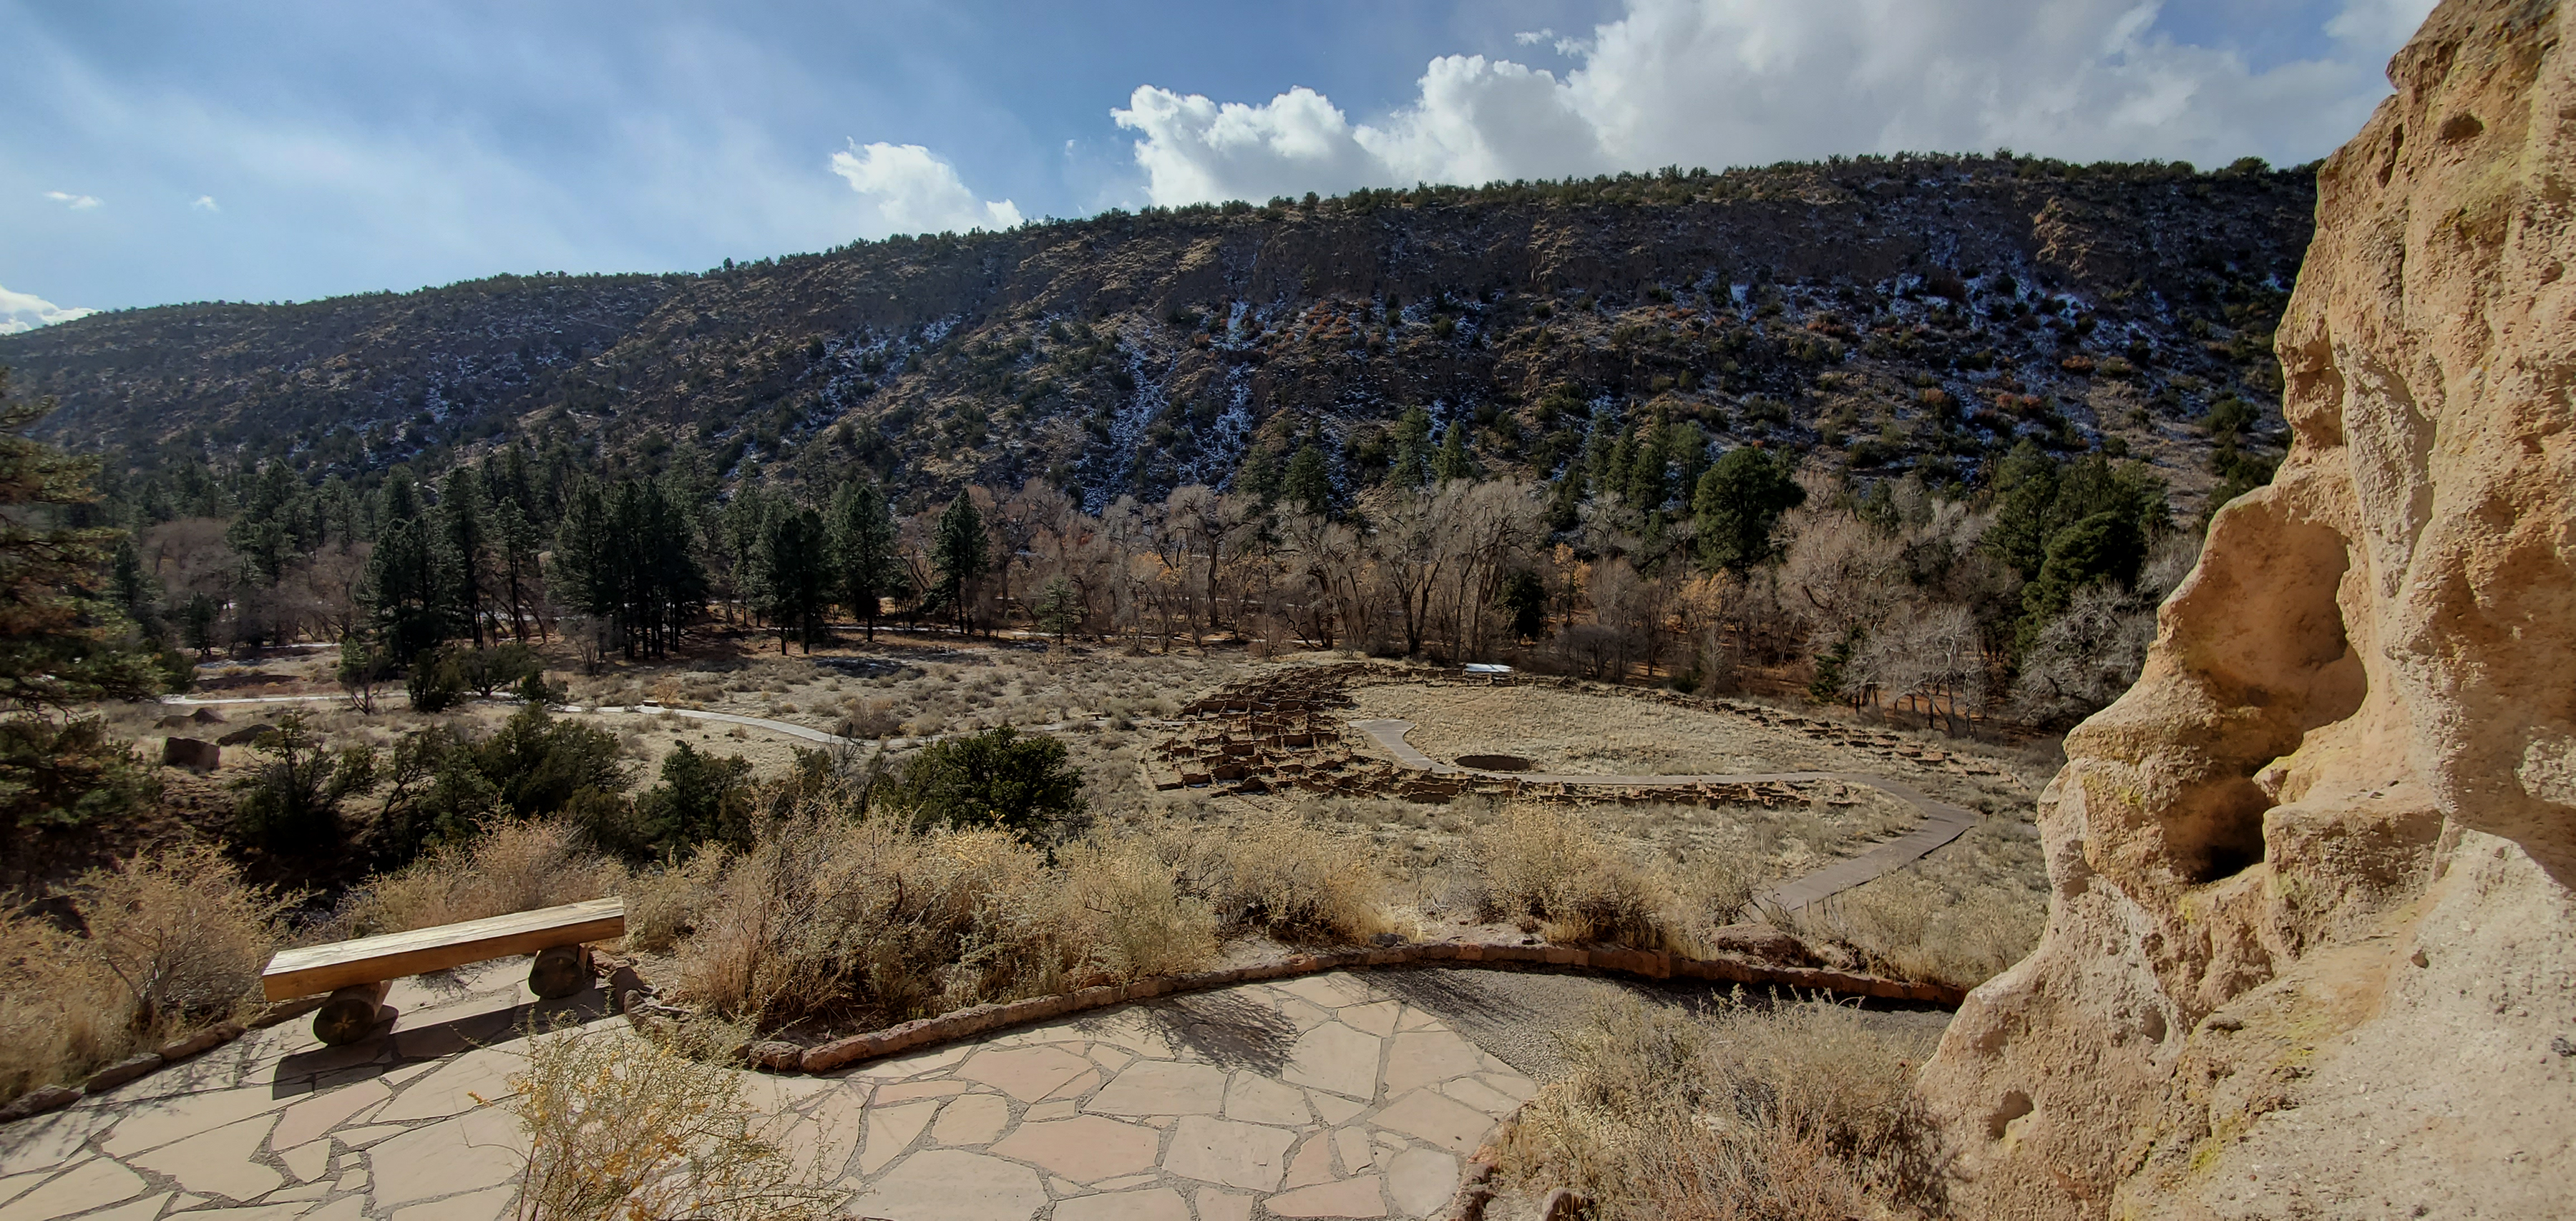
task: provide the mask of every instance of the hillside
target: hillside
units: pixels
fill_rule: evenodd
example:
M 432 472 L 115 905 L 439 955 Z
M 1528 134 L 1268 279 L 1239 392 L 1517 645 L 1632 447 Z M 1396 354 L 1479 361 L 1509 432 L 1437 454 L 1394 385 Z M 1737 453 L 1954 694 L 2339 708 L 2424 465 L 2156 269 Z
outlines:
M 310 476 L 367 477 L 405 460 L 433 469 L 502 437 L 604 450 L 612 464 L 660 465 L 675 444 L 694 444 L 728 472 L 746 458 L 790 479 L 863 461 L 919 500 L 967 482 L 1055 481 L 1092 508 L 1129 491 L 1152 499 L 1179 483 L 1271 478 L 1295 444 L 1322 439 L 1341 487 L 1375 481 L 1402 441 L 1382 427 L 1418 404 L 1485 469 L 1552 473 L 1600 425 L 1694 421 L 1718 437 L 1820 449 L 1858 473 L 1973 479 L 1984 462 L 2026 435 L 2063 450 L 2100 444 L 2157 462 L 2188 510 L 2209 487 L 2206 430 L 2191 424 L 2232 397 L 2256 408 L 2258 449 L 2279 425 L 2270 333 L 2311 236 L 2314 189 L 2306 169 L 2074 166 L 2032 159 L 1909 157 L 1478 189 L 1435 188 L 1047 222 L 1000 234 L 899 238 L 681 276 L 504 276 L 435 289 L 281 305 L 215 303 L 113 312 L 0 340 L 21 389 L 61 400 L 49 438 L 83 448 L 190 452 L 228 467 L 286 454 Z

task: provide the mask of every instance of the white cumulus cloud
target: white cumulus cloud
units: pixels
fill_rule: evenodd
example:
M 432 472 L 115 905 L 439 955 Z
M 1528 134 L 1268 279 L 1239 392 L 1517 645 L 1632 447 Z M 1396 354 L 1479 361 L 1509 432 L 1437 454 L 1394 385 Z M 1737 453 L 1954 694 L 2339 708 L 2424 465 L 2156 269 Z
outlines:
M 45 192 L 45 198 L 60 203 L 73 210 L 83 210 L 97 208 L 103 203 L 99 198 L 84 194 L 77 194 L 57 190 Z
M 832 154 L 829 168 L 847 181 L 851 189 L 866 199 L 874 215 L 870 234 L 960 232 L 981 229 L 1009 229 L 1025 220 L 1012 200 L 984 201 L 965 185 L 954 167 L 919 145 L 898 145 L 881 142 L 859 145 L 853 141 L 850 149 Z
M 221 208 L 212 195 L 200 195 L 190 204 L 191 208 L 210 212 L 220 212 Z
M 1580 39 L 1543 29 L 1514 36 L 1521 46 L 1549 46 L 1575 62 L 1561 74 L 1484 56 L 1445 56 L 1429 62 L 1410 102 L 1382 117 L 1354 123 L 1324 95 L 1301 86 L 1254 105 L 1140 86 L 1112 119 L 1138 134 L 1133 153 L 1152 203 L 1170 204 L 1429 182 L 1469 183 L 1677 165 L 1719 167 L 1867 152 L 2013 149 L 2074 160 L 2159 158 L 2213 165 L 2251 154 L 2287 164 L 2322 156 L 2356 129 L 2386 90 L 2382 65 L 2421 21 L 2433 0 L 2348 0 L 2320 32 L 2317 55 L 2256 69 L 2231 49 L 2178 42 L 2155 28 L 2161 0 L 1629 0 L 1624 14 Z
M 55 323 L 69 321 L 98 312 L 88 309 L 63 307 L 31 294 L 16 292 L 0 285 L 0 335 L 15 334 Z

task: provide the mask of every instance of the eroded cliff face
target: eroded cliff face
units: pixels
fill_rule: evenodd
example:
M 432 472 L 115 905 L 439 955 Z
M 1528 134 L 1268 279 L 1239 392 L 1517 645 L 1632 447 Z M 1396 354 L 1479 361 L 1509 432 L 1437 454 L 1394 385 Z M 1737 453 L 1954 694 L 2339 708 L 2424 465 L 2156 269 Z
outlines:
M 2274 483 L 2219 513 L 2200 567 L 2163 608 L 2158 641 L 2137 687 L 2068 738 L 2069 764 L 2041 798 L 2053 891 L 2048 931 L 2034 956 L 1975 992 L 1921 1079 L 1955 1149 L 1960 1216 L 2563 1216 L 2576 1196 L 2576 570 L 2576 119 L 2576 74 L 2566 46 L 2576 8 L 2549 0 L 2446 0 L 2390 67 L 2397 93 L 2321 171 L 2317 236 L 2278 338 L 2295 445 Z

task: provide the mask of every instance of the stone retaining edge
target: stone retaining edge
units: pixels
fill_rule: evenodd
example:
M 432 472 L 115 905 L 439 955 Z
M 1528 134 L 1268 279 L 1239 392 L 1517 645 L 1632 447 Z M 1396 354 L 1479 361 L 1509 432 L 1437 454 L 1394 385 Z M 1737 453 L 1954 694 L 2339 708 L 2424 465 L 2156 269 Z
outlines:
M 260 1012 L 245 1020 L 220 1022 L 173 1041 L 94 1070 L 77 1085 L 49 1085 L 33 1088 L 0 1109 L 0 1125 L 60 1109 L 85 1096 L 99 1094 L 202 1054 L 237 1039 L 250 1030 L 269 1027 L 318 1008 L 328 997 L 312 997 L 264 1005 Z
M 1240 967 L 1151 978 L 1004 1003 L 980 1005 L 807 1047 L 781 1042 L 757 1043 L 747 1050 L 753 1063 L 776 1072 L 823 1073 L 867 1060 L 1061 1016 L 1159 996 L 1330 971 L 1433 964 L 1476 967 L 1555 966 L 1622 973 L 1653 979 L 1679 978 L 1777 986 L 1958 1007 L 1966 991 L 1947 984 L 1902 981 L 1824 969 L 1774 967 L 1731 958 L 1699 959 L 1660 951 L 1470 942 L 1435 943 L 1298 955 Z

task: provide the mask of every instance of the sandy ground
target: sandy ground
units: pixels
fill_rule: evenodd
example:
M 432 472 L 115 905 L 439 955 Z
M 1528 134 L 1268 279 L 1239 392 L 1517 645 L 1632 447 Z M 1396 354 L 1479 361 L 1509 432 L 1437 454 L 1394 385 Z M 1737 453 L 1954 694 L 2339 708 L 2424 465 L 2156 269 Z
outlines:
M 1844 748 L 1726 714 L 1661 705 L 1633 699 L 1532 686 L 1491 687 L 1393 685 L 1356 688 L 1349 693 L 1357 705 L 1354 717 L 1402 718 L 1416 723 L 1407 740 L 1433 758 L 1452 762 L 1461 754 L 1499 753 L 1530 759 L 1536 770 L 1588 774 L 1648 774 L 1753 773 L 1775 771 L 1884 770 L 1888 760 L 1877 753 Z

